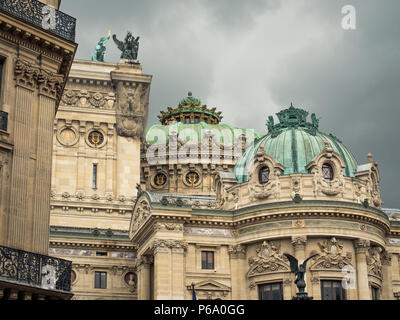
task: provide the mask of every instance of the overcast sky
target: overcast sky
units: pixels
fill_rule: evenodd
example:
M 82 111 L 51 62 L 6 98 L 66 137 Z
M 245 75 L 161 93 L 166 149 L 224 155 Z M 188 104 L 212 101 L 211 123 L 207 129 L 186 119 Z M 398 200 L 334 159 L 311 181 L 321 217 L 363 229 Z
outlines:
M 360 164 L 365 163 L 370 151 L 379 165 L 381 176 L 381 189 L 385 207 L 400 208 L 399 133 L 400 103 L 400 1 L 396 0 L 215 0 L 113 0 L 62 0 L 60 10 L 77 18 L 77 34 L 76 41 L 79 45 L 76 58 L 89 60 L 99 38 L 106 35 L 108 28 L 122 40 L 128 30 L 140 38 L 139 58 L 144 73 L 153 75 L 150 99 L 149 125 L 158 123 L 157 115 L 168 106 L 174 106 L 190 91 L 205 104 L 223 112 L 223 122 L 240 127 L 254 128 L 261 133 L 266 133 L 266 118 L 293 104 L 317 115 L 322 132 L 335 134 L 351 150 Z M 356 10 L 356 30 L 343 30 L 342 25 L 342 8 L 351 4 Z M 120 52 L 110 38 L 105 58 L 106 62 L 119 62 Z

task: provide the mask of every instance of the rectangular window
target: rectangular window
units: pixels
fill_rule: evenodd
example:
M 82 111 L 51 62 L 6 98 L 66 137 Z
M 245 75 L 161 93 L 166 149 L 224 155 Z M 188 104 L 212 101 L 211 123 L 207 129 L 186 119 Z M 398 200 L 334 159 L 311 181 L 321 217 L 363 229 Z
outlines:
M 321 282 L 321 296 L 322 300 L 346 300 L 346 292 L 342 285 L 342 281 L 332 281 L 324 280 L 322 281 Z
M 96 252 L 96 256 L 107 256 L 107 252 Z
M 202 251 L 202 269 L 209 269 L 213 270 L 214 268 L 214 252 L 212 251 Z
M 95 272 L 95 288 L 106 289 L 107 281 L 107 273 L 105 272 Z
M 97 189 L 97 164 L 93 164 L 93 189 Z
M 280 281 L 279 283 L 275 283 L 259 285 L 258 287 L 259 295 L 259 300 L 283 300 L 283 293 L 282 284 Z

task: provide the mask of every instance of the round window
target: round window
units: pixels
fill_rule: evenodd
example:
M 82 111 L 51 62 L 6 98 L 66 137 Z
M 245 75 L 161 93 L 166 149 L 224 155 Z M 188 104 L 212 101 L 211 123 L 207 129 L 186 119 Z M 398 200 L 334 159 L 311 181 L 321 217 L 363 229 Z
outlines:
M 264 184 L 268 183 L 270 174 L 270 170 L 269 167 L 265 166 L 259 170 L 259 182 L 260 184 Z
M 331 165 L 327 163 L 324 163 L 322 167 L 322 170 L 323 178 L 327 180 L 332 181 L 334 177 L 334 173 L 333 169 Z
M 96 147 L 102 144 L 104 140 L 104 136 L 103 135 L 100 131 L 95 130 L 91 132 L 90 133 L 88 136 L 88 140 L 90 144 L 95 146 Z
M 186 183 L 190 185 L 191 186 L 195 186 L 200 180 L 199 174 L 198 173 L 194 171 L 191 171 L 186 175 L 185 180 L 186 178 Z
M 166 184 L 167 178 L 165 174 L 163 173 L 158 173 L 154 178 L 154 184 L 158 187 L 164 186 Z

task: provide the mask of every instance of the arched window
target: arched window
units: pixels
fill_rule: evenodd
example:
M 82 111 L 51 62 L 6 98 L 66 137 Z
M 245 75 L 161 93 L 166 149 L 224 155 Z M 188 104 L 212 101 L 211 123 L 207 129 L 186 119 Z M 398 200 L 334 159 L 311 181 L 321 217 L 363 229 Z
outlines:
M 333 169 L 331 165 L 327 163 L 324 163 L 322 167 L 322 172 L 323 178 L 327 180 L 332 181 L 334 177 L 334 173 Z
M 259 182 L 260 184 L 264 184 L 268 183 L 269 179 L 270 171 L 269 167 L 265 166 L 259 170 Z

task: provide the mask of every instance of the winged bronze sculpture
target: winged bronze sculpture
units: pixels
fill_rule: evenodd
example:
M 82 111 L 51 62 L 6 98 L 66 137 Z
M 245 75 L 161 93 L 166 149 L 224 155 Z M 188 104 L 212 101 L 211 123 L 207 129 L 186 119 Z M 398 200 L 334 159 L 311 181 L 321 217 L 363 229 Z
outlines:
M 113 38 L 113 39 L 117 46 L 120 51 L 121 49 L 121 59 L 133 60 L 137 60 L 139 45 L 139 38 L 141 37 L 134 37 L 131 32 L 128 32 L 124 40 L 125 41 L 119 41 L 114 33 Z
M 286 256 L 290 263 L 290 266 L 291 272 L 295 274 L 296 278 L 294 282 L 296 285 L 299 291 L 294 299 L 299 299 L 304 300 L 313 299 L 308 297 L 306 292 L 305 291 L 306 283 L 304 279 L 304 277 L 306 270 L 306 265 L 308 261 L 318 255 L 319 254 L 314 254 L 309 257 L 305 259 L 303 263 L 299 265 L 299 263 L 297 259 L 291 255 L 285 253 L 282 255 Z

